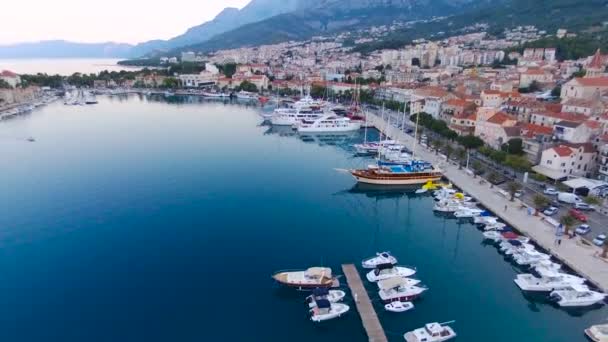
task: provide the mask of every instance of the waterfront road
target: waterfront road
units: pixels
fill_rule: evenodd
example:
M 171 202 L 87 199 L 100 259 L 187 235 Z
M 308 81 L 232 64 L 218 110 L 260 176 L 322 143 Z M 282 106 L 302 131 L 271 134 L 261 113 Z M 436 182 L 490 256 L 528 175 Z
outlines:
M 539 245 L 561 261 L 580 274 L 584 276 L 603 291 L 608 291 L 608 264 L 603 259 L 599 258 L 600 248 L 584 243 L 578 237 L 573 239 L 564 238 L 559 248 L 556 245 L 555 228 L 546 222 L 543 215 L 538 216 L 530 215 L 521 201 L 517 200 L 513 202 L 496 187 L 491 187 L 489 183 L 480 184 L 479 178 L 475 179 L 468 173 L 457 166 L 449 164 L 439 155 L 419 146 L 415 150 L 417 155 L 443 169 L 445 176 L 454 184 L 477 199 L 483 205 L 516 229 L 529 237 Z M 368 119 L 371 124 L 382 130 L 391 138 L 402 141 L 407 145 L 413 147 L 415 143 L 413 138 L 394 126 L 388 126 L 384 119 L 374 115 L 369 115 Z

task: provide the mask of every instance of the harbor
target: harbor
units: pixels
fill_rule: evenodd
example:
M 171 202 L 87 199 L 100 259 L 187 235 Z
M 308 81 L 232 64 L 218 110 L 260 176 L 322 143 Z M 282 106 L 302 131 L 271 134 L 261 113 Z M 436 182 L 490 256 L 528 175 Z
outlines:
M 20 310 L 0 310 L 0 317 L 16 326 L 36 324 L 37 329 L 0 330 L 0 337 L 9 340 L 38 340 L 51 334 L 64 341 L 83 340 L 93 331 L 104 340 L 118 340 L 131 335 L 149 340 L 190 339 L 241 340 L 254 337 L 261 340 L 289 339 L 295 341 L 369 341 L 358 306 L 364 303 L 363 293 L 353 297 L 349 274 L 340 267 L 347 262 L 355 265 L 365 292 L 388 341 L 404 341 L 404 335 L 433 322 L 450 322 L 459 340 L 528 341 L 567 342 L 584 340 L 583 330 L 606 319 L 605 307 L 573 312 L 555 306 L 544 297 L 525 296 L 513 281 L 521 272 L 490 244 L 472 222 L 432 211 L 435 203 L 429 193 L 415 194 L 415 188 L 405 189 L 367 186 L 335 168 L 360 169 L 375 162 L 373 157 L 355 157 L 354 145 L 380 140 L 376 129 L 328 134 L 299 133 L 290 126 L 280 127 L 264 123 L 259 107 L 178 97 L 168 100 L 162 96 L 98 96 L 96 106 L 67 106 L 58 100 L 21 119 L 2 121 L 2 136 L 35 136 L 36 144 L 6 138 L 0 147 L 6 164 L 0 197 L 7 213 L 0 220 L 5 254 L 0 265 L 6 287 L 0 298 L 6 302 L 23 295 L 18 289 L 28 288 L 28 310 L 40 313 L 55 313 L 52 325 L 44 315 L 31 316 Z M 351 308 L 345 314 L 325 322 L 313 322 L 305 299 L 311 292 L 280 288 L 269 276 L 278 270 L 316 267 L 331 268 L 341 284 L 333 290 L 347 293 L 342 302 Z M 399 259 L 399 267 L 411 267 L 427 290 L 411 303 L 416 307 L 404 312 L 386 311 L 379 277 L 368 276 L 372 269 L 361 269 L 361 260 L 386 250 Z M 73 324 L 76 312 L 95 312 L 95 320 Z M 97 330 L 98 325 L 120 326 L 115 330 Z M 56 327 L 72 323 L 70 334 Z M 255 177 L 244 177 L 243 170 L 255 170 Z M 519 329 L 504 329 L 506 320 Z M 323 270 L 312 269 L 317 274 L 329 274 Z M 109 155 L 102 153 L 109 148 L 115 153 Z M 449 175 L 456 167 L 443 170 Z

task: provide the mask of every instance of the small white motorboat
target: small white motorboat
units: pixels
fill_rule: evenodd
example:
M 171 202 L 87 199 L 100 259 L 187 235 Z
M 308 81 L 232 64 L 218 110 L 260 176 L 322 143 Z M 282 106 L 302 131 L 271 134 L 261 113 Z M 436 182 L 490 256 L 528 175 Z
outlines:
M 420 188 L 422 189 L 418 189 L 414 192 L 417 194 L 423 194 L 428 192 L 430 190 L 427 188 Z
M 585 334 L 585 335 L 595 342 L 608 342 L 608 324 L 602 324 L 598 325 L 594 325 L 584 330 Z
M 584 307 L 589 306 L 603 302 L 606 297 L 606 294 L 590 290 L 586 285 L 578 284 L 572 284 L 568 289 L 556 290 L 550 293 L 549 299 L 562 307 Z
M 414 309 L 414 304 L 410 302 L 407 302 L 395 301 L 384 306 L 386 311 L 395 312 L 399 313 L 408 311 L 412 309 Z
M 335 303 L 339 302 L 343 300 L 346 294 L 343 290 L 329 290 L 326 288 L 316 288 L 311 295 L 306 298 L 306 302 L 308 303 L 310 308 L 313 308 L 317 306 L 317 301 L 325 299 L 331 302 L 331 303 Z
M 380 253 L 377 253 L 375 257 L 371 257 L 363 260 L 362 263 L 362 267 L 364 268 L 371 269 L 375 268 L 379 265 L 384 264 L 391 264 L 395 265 L 398 262 L 396 258 L 389 253 L 391 252 L 384 252 Z
M 408 287 L 419 285 L 421 281 L 417 279 L 407 278 L 400 278 L 394 277 L 396 278 L 391 278 L 379 281 L 377 284 L 378 284 L 379 289 L 388 288 L 390 288 L 398 285 Z
M 324 299 L 316 302 L 317 306 L 309 310 L 312 315 L 310 319 L 314 322 L 320 322 L 340 317 L 349 311 L 350 307 L 348 305 L 340 303 L 332 303 L 328 300 Z
M 406 267 L 396 266 L 392 264 L 380 264 L 373 270 L 366 274 L 368 281 L 373 282 L 379 281 L 395 277 L 404 278 L 412 276 L 416 273 L 416 269 Z
M 404 338 L 406 342 L 439 342 L 448 340 L 456 337 L 455 331 L 450 327 L 445 325 L 452 322 L 447 322 L 445 323 L 431 323 L 427 324 L 422 328 L 416 329 L 413 331 L 408 332 L 404 334 Z

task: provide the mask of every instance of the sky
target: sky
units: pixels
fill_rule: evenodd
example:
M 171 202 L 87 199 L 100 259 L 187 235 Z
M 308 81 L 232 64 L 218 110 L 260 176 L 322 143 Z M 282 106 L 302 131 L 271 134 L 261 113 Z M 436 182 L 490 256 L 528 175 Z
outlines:
M 243 8 L 250 0 L 178 0 L 166 1 L 156 0 L 152 1 L 134 0 L 104 0 L 100 1 L 80 0 L 15 0 L 1 6 L 2 15 L 0 21 L 0 44 L 60 39 L 79 42 L 107 42 L 136 43 L 154 39 L 167 39 L 185 32 L 188 28 L 212 19 L 226 7 Z

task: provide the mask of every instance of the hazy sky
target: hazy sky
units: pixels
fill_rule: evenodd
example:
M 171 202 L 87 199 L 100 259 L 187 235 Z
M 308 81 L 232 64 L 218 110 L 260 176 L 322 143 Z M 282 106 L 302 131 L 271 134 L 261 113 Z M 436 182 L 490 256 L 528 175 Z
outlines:
M 153 39 L 166 39 L 181 34 L 188 28 L 210 20 L 225 7 L 243 8 L 250 0 L 174 0 L 166 1 L 156 0 L 152 1 L 136 0 L 104 0 L 100 1 L 80 0 L 13 0 L 1 6 L 0 31 L 0 44 L 55 39 L 62 39 L 81 42 L 100 42 L 109 41 L 135 43 Z

